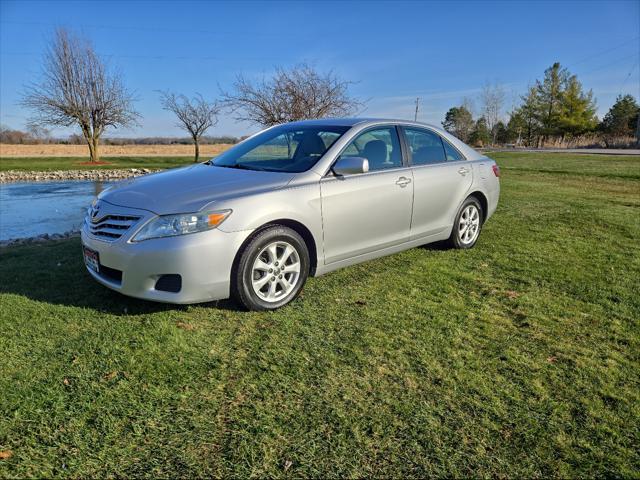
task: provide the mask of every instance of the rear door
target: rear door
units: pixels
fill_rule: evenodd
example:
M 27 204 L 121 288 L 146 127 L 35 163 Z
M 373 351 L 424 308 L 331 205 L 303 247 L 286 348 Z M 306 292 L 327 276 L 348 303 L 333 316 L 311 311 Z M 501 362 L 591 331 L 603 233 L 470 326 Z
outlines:
M 340 155 L 365 157 L 369 160 L 370 172 L 361 174 L 336 176 L 330 172 L 321 182 L 322 210 L 324 241 L 325 265 L 372 252 L 408 241 L 410 233 L 411 213 L 413 197 L 413 181 L 411 171 L 404 162 L 398 129 L 394 126 L 384 126 L 371 128 L 357 136 Z
M 412 240 L 440 233 L 451 228 L 459 205 L 463 201 L 472 185 L 473 171 L 468 161 L 451 145 L 435 132 L 425 128 L 409 127 L 402 127 L 406 143 L 414 181 L 414 199 L 411 232 L 410 236 Z

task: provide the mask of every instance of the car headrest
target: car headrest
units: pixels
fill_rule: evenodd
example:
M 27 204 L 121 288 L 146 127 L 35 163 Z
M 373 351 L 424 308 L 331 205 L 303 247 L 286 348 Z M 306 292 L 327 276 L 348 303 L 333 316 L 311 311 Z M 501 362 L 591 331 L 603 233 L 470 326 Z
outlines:
M 363 150 L 363 156 L 368 159 L 370 164 L 375 165 L 379 165 L 385 163 L 387 159 L 387 147 L 385 142 L 381 140 L 372 140 L 367 142 Z
M 299 159 L 312 156 L 319 156 L 325 153 L 326 147 L 322 139 L 314 132 L 304 133 L 297 147 L 293 158 Z

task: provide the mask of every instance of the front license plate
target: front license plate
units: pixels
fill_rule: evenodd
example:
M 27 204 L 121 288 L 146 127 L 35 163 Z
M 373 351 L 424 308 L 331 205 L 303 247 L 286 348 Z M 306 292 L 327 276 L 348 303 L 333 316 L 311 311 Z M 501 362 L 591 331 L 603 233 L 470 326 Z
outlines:
M 84 259 L 86 266 L 97 273 L 99 272 L 99 252 L 95 251 L 83 246 L 83 253 Z

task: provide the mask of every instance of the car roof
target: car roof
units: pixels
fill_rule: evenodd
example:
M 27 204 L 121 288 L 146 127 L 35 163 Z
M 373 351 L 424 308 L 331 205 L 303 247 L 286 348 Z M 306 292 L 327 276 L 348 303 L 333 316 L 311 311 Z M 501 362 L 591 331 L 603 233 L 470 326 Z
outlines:
M 298 125 L 302 126 L 305 125 L 310 126 L 314 125 L 321 126 L 353 126 L 363 124 L 372 124 L 387 123 L 426 126 L 433 128 L 440 129 L 440 127 L 425 123 L 398 119 L 376 118 L 326 118 L 320 119 L 304 120 L 288 123 L 288 125 Z

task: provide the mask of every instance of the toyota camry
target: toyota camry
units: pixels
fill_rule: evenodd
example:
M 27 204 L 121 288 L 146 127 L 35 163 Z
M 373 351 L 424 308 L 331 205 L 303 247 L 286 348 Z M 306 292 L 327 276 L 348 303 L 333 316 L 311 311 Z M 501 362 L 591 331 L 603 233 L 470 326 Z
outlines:
M 249 310 L 268 310 L 283 306 L 296 298 L 309 276 L 319 276 L 344 267 L 436 241 L 446 241 L 452 248 L 465 249 L 475 246 L 483 225 L 496 210 L 499 196 L 499 169 L 496 163 L 440 128 L 416 122 L 366 119 L 323 119 L 297 122 L 271 127 L 249 138 L 210 161 L 120 182 L 102 192 L 90 207 L 82 229 L 83 255 L 88 272 L 100 283 L 123 294 L 144 299 L 173 303 L 198 303 L 232 297 Z

